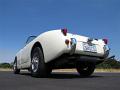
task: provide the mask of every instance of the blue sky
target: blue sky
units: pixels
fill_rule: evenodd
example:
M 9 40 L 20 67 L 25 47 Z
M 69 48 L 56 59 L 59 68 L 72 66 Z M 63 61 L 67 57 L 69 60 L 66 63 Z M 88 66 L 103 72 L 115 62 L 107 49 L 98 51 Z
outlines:
M 116 56 L 116 58 L 120 58 L 119 56 L 120 54 L 120 42 L 119 38 L 120 34 L 120 0 L 0 0 L 0 62 L 9 62 L 13 61 L 15 54 L 23 47 L 28 36 L 33 35 L 39 35 L 39 34 L 48 30 L 63 28 L 65 27 L 68 28 L 69 32 L 89 36 L 95 38 L 108 38 L 109 40 L 109 45 L 111 49 L 111 54 L 117 55 Z

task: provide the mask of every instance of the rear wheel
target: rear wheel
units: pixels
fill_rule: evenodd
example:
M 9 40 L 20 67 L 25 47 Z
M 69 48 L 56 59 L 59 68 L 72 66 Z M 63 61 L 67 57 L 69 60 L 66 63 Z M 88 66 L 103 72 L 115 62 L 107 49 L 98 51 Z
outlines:
M 77 70 L 81 77 L 82 76 L 86 76 L 84 77 L 89 76 L 94 72 L 95 68 L 95 64 L 90 63 L 88 64 L 81 64 L 77 65 Z
M 48 72 L 47 68 L 46 63 L 45 65 L 43 53 L 41 49 L 42 48 L 36 47 L 33 49 L 32 55 L 31 66 L 31 72 L 32 76 L 37 77 L 46 77 L 48 74 L 47 70 Z M 50 72 L 49 71 L 49 73 L 50 73 Z
M 50 75 L 52 71 L 52 68 L 51 68 L 47 66 L 47 75 Z
M 13 64 L 13 70 L 14 74 L 19 74 L 20 73 L 20 69 L 17 68 L 17 58 L 15 58 L 15 60 Z

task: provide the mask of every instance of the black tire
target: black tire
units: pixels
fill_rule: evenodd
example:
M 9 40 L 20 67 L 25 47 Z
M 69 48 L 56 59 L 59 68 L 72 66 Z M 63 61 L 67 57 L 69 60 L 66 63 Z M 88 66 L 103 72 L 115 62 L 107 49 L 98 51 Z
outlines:
M 52 70 L 53 69 L 47 66 L 46 70 L 47 68 L 47 76 L 49 76 L 51 74 Z
M 33 77 L 46 77 L 47 75 L 48 74 L 46 65 L 44 61 L 44 56 L 42 51 L 41 48 L 37 47 L 35 47 L 32 52 L 31 61 L 31 73 Z
M 13 73 L 15 74 L 19 74 L 20 73 L 20 69 L 17 68 L 17 58 L 15 58 L 13 65 Z
M 95 68 L 95 64 L 91 63 L 87 64 L 81 64 L 77 65 L 77 70 L 80 75 L 80 76 L 87 77 L 91 75 L 92 75 L 93 71 L 94 73 Z

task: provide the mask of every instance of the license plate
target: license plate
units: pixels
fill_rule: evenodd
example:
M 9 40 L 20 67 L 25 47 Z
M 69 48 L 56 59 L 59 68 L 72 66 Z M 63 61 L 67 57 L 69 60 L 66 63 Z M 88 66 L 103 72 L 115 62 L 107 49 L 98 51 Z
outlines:
M 87 43 L 83 43 L 83 50 L 89 52 L 97 52 L 96 47 L 94 44 L 90 45 Z

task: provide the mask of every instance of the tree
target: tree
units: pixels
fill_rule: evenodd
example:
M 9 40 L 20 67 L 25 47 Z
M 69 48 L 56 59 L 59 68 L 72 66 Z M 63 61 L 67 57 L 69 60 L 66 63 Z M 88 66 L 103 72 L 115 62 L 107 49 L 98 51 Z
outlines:
M 0 68 L 12 68 L 12 65 L 8 63 L 1 63 L 0 66 Z
M 120 61 L 118 61 L 115 59 L 109 59 L 107 60 L 106 60 L 102 63 L 98 65 L 97 64 L 97 68 L 109 68 L 120 69 Z

